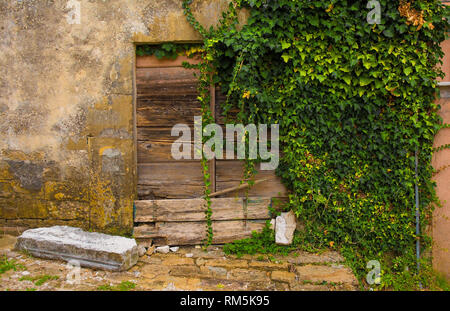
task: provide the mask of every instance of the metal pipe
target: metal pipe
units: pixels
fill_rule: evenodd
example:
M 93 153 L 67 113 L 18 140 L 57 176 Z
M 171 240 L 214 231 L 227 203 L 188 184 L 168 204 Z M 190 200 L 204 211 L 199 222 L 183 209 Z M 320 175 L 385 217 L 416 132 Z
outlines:
M 420 212 L 418 182 L 418 151 L 416 147 L 415 154 L 415 175 L 416 179 L 415 184 L 415 201 L 416 207 L 415 211 L 416 221 L 416 251 L 417 269 L 417 273 L 419 273 L 420 267 L 420 242 L 419 238 L 420 230 Z M 419 284 L 421 289 L 421 284 Z

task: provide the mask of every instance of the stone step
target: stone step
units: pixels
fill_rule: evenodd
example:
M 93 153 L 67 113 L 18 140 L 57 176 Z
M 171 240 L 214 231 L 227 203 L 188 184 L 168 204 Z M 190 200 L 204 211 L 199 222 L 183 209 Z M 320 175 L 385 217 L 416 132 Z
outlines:
M 322 285 L 326 284 L 347 285 L 355 288 L 358 284 L 357 280 L 349 268 L 341 266 L 321 266 L 317 265 L 297 266 L 291 272 L 286 270 L 260 269 L 250 268 L 241 268 L 241 264 L 230 260 L 227 266 L 193 265 L 195 264 L 183 265 L 173 265 L 168 268 L 170 275 L 176 277 L 194 277 L 200 279 L 229 280 L 244 282 L 276 282 L 285 283 L 291 286 L 310 285 Z M 280 269 L 284 269 L 281 265 Z
M 28 252 L 35 257 L 50 259 L 57 259 L 67 261 L 85 267 L 114 271 L 123 271 L 129 269 L 138 262 L 138 248 L 135 240 L 123 237 L 91 232 L 86 232 L 79 228 L 64 226 L 53 226 L 55 227 L 31 229 L 24 232 L 18 239 L 15 248 L 18 250 L 23 250 Z
M 160 272 L 164 270 L 172 277 L 181 278 L 190 277 L 202 280 L 231 281 L 253 283 L 275 283 L 281 286 L 285 285 L 296 290 L 308 290 L 308 288 L 323 287 L 323 289 L 334 289 L 353 290 L 357 288 L 358 282 L 351 269 L 343 264 L 343 258 L 339 253 L 332 251 L 326 251 L 319 254 L 304 252 L 296 252 L 287 256 L 276 256 L 277 260 L 271 260 L 261 255 L 246 255 L 239 257 L 226 255 L 219 247 L 213 247 L 207 252 L 193 248 L 181 248 L 178 253 L 160 254 L 155 254 L 143 260 L 148 264 L 147 269 L 153 265 L 156 271 Z
M 344 284 L 348 284 L 356 286 L 358 282 L 351 269 L 343 265 L 336 265 L 311 265 L 295 266 L 295 270 L 298 280 L 305 282 L 310 282 L 314 284 L 325 282 L 328 283 Z

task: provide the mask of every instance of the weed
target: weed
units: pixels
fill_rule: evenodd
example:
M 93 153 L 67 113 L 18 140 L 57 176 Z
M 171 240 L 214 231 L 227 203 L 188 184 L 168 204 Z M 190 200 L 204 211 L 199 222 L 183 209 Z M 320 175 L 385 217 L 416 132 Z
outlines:
M 10 270 L 15 270 L 13 271 L 22 270 L 26 270 L 26 267 L 23 265 L 15 263 L 17 262 L 13 259 L 10 260 L 5 256 L 2 257 L 4 258 L 0 258 L 0 274 L 2 274 Z
M 41 276 L 24 276 L 19 279 L 19 281 L 30 281 L 34 283 L 34 285 L 39 286 L 40 286 L 47 282 L 48 281 L 54 280 L 58 280 L 59 278 L 59 276 L 44 275 L 39 275 Z
M 108 284 L 106 285 L 102 285 L 98 287 L 97 288 L 98 291 L 129 291 L 135 289 L 136 285 L 136 284 L 130 281 L 124 281 L 119 284 L 114 286 Z

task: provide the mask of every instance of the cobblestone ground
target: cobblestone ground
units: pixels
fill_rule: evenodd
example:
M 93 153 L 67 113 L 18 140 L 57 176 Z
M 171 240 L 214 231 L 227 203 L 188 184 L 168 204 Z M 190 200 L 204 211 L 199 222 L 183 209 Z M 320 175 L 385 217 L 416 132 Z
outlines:
M 34 258 L 24 253 L 11 251 L 16 239 L 10 236 L 2 236 L 0 240 L 0 290 L 40 291 L 81 290 L 219 290 L 227 291 L 240 290 L 293 290 L 297 291 L 358 290 L 356 279 L 349 268 L 343 265 L 343 259 L 338 253 L 329 251 L 319 254 L 300 252 L 294 252 L 287 256 L 245 255 L 241 258 L 225 255 L 220 247 L 212 247 L 206 252 L 196 247 L 182 247 L 177 253 L 145 255 L 141 257 L 137 265 L 125 272 L 111 272 L 81 268 L 78 273 L 64 262 Z M 76 280 L 79 274 L 78 283 L 71 284 L 67 281 Z M 9 266 L 9 270 L 2 272 L 2 267 Z

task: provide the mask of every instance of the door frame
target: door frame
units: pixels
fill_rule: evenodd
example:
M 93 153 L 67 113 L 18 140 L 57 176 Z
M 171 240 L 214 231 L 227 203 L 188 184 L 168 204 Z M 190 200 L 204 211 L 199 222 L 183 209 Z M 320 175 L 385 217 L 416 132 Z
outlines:
M 182 43 L 193 44 L 200 44 L 204 42 L 201 40 L 151 40 L 139 41 L 133 40 L 133 71 L 132 75 L 133 87 L 133 107 L 132 111 L 133 115 L 132 117 L 133 121 L 133 150 L 134 154 L 133 157 L 134 161 L 133 165 L 134 175 L 134 194 L 133 201 L 138 200 L 138 153 L 137 130 L 137 87 L 136 83 L 137 61 L 137 56 L 136 52 L 139 45 L 160 45 L 165 43 L 184 44 Z M 133 202 L 133 221 L 134 223 L 135 207 Z

